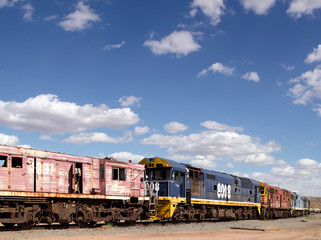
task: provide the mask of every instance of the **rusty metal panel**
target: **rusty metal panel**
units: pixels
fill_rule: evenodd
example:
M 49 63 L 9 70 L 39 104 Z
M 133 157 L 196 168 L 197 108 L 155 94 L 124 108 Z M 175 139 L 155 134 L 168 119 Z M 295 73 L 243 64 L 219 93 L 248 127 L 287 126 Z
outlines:
M 128 181 L 128 176 L 126 176 L 125 181 L 117 180 L 113 180 L 112 177 L 112 166 L 106 166 L 106 195 L 125 196 L 129 196 L 130 194 L 130 181 Z M 117 165 L 112 165 L 115 167 L 117 167 Z
M 191 193 L 193 195 L 200 195 L 201 193 L 201 182 L 200 180 L 196 180 L 192 179 L 191 184 L 191 190 L 192 188 Z
M 9 180 L 9 173 L 8 160 L 8 156 L 6 155 L 1 155 L 3 156 L 3 160 L 1 161 L 0 172 L 0 190 L 8 190 Z
M 69 193 L 69 189 L 71 188 L 71 174 L 69 173 L 72 163 L 60 162 L 58 162 L 58 191 L 56 192 L 61 193 Z
M 134 167 L 129 170 L 130 174 L 130 182 L 131 180 L 130 193 L 131 197 L 137 197 L 144 196 L 144 187 L 145 189 L 144 182 L 140 180 L 143 180 L 144 178 L 144 168 L 134 168 Z
M 91 190 L 91 184 L 93 177 L 92 173 L 92 169 L 90 165 L 83 165 L 83 173 L 82 177 L 83 185 L 83 194 L 90 194 Z M 98 177 L 98 175 L 94 176 L 97 177 Z
M 27 157 L 24 157 L 13 155 L 10 156 L 9 165 L 9 176 L 10 174 L 9 180 L 9 184 L 8 188 L 12 191 L 26 191 L 27 189 L 27 181 L 26 181 L 28 177 L 26 169 L 27 167 L 26 162 L 27 164 Z
M 131 163 L 119 162 L 112 159 L 102 159 L 76 156 L 54 152 L 0 145 L 0 155 L 4 155 L 8 156 L 8 166 L 0 166 L 0 197 L 3 191 L 11 192 L 14 196 L 20 191 L 24 191 L 21 196 L 34 196 L 67 197 L 84 198 L 90 195 L 94 195 L 93 198 L 110 199 L 118 198 L 127 199 L 129 196 L 138 197 L 144 196 L 144 184 L 141 180 L 144 176 L 144 166 Z M 76 165 L 81 170 L 82 192 L 75 195 L 75 173 Z M 105 172 L 104 188 L 106 196 L 102 195 L 99 176 L 99 163 L 104 162 L 106 167 Z M 126 179 L 112 180 L 112 167 L 125 169 Z M 13 168 L 11 164 L 11 157 L 22 158 L 22 163 L 20 167 L 17 163 Z

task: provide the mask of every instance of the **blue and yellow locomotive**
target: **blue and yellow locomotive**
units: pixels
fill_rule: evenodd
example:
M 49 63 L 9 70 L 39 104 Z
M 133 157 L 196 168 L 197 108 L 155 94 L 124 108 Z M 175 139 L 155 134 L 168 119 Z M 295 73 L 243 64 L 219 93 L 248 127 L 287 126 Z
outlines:
M 154 158 L 145 158 L 139 163 L 145 165 L 146 169 L 146 174 L 153 197 L 157 206 L 154 212 L 154 218 L 162 220 L 184 221 L 188 221 L 208 219 L 247 219 L 256 218 L 260 215 L 261 204 L 260 185 L 257 181 L 247 178 L 234 176 L 224 173 L 193 167 L 187 164 L 183 164 L 170 160 L 156 157 Z

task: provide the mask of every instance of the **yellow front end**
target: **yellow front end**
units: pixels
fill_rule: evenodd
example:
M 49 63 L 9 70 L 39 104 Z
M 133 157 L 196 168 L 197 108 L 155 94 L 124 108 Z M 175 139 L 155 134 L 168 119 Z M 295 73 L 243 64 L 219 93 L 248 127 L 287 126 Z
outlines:
M 170 219 L 173 215 L 178 204 L 182 203 L 184 204 L 186 200 L 185 198 L 173 198 L 163 197 L 159 197 L 158 200 L 157 210 L 155 218 L 159 220 Z
M 268 192 L 264 184 L 260 182 L 258 183 L 260 184 L 262 189 L 261 192 L 261 204 L 263 207 L 267 207 L 268 205 Z

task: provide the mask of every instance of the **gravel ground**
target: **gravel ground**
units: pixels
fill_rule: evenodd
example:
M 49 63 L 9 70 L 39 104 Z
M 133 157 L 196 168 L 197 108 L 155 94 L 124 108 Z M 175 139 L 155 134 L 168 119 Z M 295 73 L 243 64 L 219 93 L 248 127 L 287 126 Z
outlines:
M 51 239 L 57 240 L 64 239 L 75 239 L 79 240 L 84 239 L 126 239 L 130 235 L 132 239 L 143 239 L 149 237 L 148 239 L 159 239 L 170 238 L 165 234 L 171 234 L 170 239 L 175 238 L 175 236 L 184 236 L 187 232 L 187 236 L 198 235 L 208 233 L 215 231 L 215 234 L 222 233 L 230 233 L 229 238 L 230 238 L 232 228 L 243 228 L 243 230 L 232 230 L 234 232 L 245 232 L 259 234 L 267 233 L 268 231 L 281 233 L 281 230 L 286 230 L 293 233 L 293 229 L 302 233 L 302 230 L 309 232 L 309 229 L 317 231 L 307 238 L 298 238 L 301 239 L 317 239 L 321 240 L 321 214 L 316 214 L 305 217 L 271 220 L 266 221 L 252 220 L 239 221 L 221 222 L 209 222 L 159 225 L 146 225 L 136 224 L 135 226 L 119 227 L 115 227 L 107 225 L 97 228 L 69 229 L 41 230 L 17 231 L 5 231 L 0 233 L 0 240 L 31 239 L 41 240 L 46 239 L 46 240 Z M 273 239 L 293 239 L 293 237 L 289 238 L 270 238 Z M 238 235 L 237 239 L 241 239 L 241 235 Z M 255 230 L 244 230 L 244 228 L 251 229 Z M 258 230 L 266 230 L 262 232 Z M 252 234 L 251 236 L 256 236 Z

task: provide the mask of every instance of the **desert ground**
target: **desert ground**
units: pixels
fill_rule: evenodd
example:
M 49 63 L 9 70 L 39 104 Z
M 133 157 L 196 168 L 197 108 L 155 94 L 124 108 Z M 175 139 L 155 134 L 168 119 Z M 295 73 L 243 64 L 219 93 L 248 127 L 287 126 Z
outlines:
M 134 226 L 118 227 L 106 225 L 96 228 L 68 229 L 43 230 L 15 231 L 4 231 L 0 232 L 0 240 L 30 239 L 41 240 L 125 240 L 147 240 L 165 240 L 169 239 L 180 240 L 224 239 L 257 240 L 255 239 L 266 240 L 278 239 L 282 240 L 291 239 L 321 240 L 321 214 L 314 214 L 305 217 L 271 220 L 266 221 L 250 220 L 222 222 L 209 222 L 176 224 L 154 225 L 147 225 L 137 224 Z

